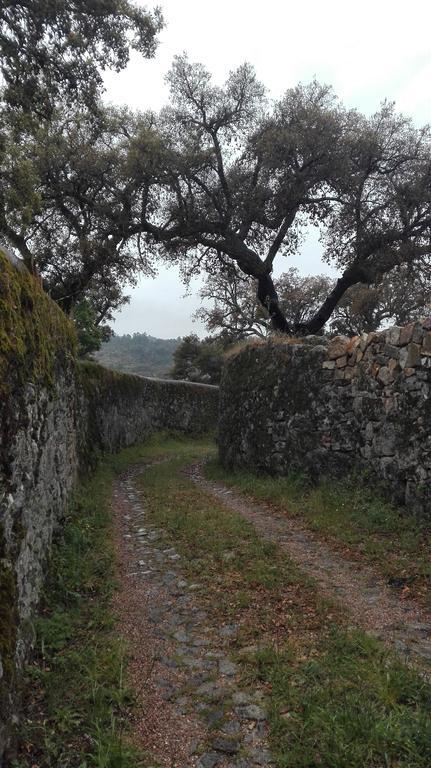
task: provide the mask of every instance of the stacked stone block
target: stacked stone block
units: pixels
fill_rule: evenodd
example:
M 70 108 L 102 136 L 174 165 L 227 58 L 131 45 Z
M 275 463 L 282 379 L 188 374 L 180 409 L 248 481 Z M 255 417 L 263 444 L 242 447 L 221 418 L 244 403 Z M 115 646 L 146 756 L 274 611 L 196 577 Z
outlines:
M 328 341 L 322 337 L 308 337 L 301 340 L 250 346 L 229 361 L 221 387 L 220 452 L 223 463 L 230 467 L 242 467 L 283 475 L 292 471 L 304 473 L 311 477 L 338 476 L 355 471 L 379 484 L 393 499 L 406 504 L 410 510 L 426 514 L 431 512 L 431 317 L 402 327 L 396 327 L 351 338 L 338 336 Z

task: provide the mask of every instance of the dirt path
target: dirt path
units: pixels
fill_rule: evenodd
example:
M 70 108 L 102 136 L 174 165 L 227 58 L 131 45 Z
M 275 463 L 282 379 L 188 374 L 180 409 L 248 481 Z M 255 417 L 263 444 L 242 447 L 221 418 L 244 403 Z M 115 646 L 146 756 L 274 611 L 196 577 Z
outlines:
M 203 462 L 196 462 L 188 468 L 187 473 L 200 488 L 211 494 L 228 508 L 250 520 L 263 537 L 280 545 L 303 570 L 316 580 L 322 593 L 326 596 L 338 600 L 349 614 L 351 624 L 379 637 L 386 643 L 392 646 L 409 662 L 431 671 L 431 616 L 412 600 L 403 599 L 386 585 L 383 579 L 369 567 L 345 559 L 298 522 L 265 507 L 251 502 L 227 487 L 207 480 L 203 473 Z
M 137 695 L 137 706 L 133 729 L 137 745 L 152 756 L 151 767 L 162 766 L 172 768 L 252 768 L 273 764 L 267 744 L 266 714 L 262 706 L 262 694 L 259 689 L 248 693 L 241 689 L 236 666 L 229 658 L 226 647 L 238 630 L 235 624 L 214 626 L 199 603 L 199 584 L 187 583 L 181 571 L 181 557 L 175 550 L 162 544 L 162 533 L 149 523 L 144 504 L 135 487 L 136 477 L 146 471 L 142 466 L 128 471 L 116 481 L 113 494 L 114 522 L 119 584 L 115 604 L 122 634 L 127 638 L 130 657 L 129 668 L 132 686 Z

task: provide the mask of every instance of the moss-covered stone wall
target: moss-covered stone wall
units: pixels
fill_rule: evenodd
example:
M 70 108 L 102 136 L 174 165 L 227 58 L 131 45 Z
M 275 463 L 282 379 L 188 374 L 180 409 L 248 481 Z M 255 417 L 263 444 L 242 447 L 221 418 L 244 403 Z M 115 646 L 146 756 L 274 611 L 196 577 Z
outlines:
M 431 317 L 402 328 L 394 327 L 378 333 L 365 334 L 351 339 L 340 336 L 328 341 L 321 337 L 310 337 L 296 341 L 248 345 L 228 362 L 221 384 L 219 438 L 220 454 L 224 465 L 281 475 L 294 471 L 312 478 L 338 476 L 353 470 L 378 483 L 385 492 L 414 512 L 431 515 Z
M 19 716 L 19 674 L 32 646 L 32 619 L 39 600 L 46 562 L 55 530 L 59 528 L 80 470 L 88 471 L 105 451 L 114 451 L 142 440 L 159 428 L 188 433 L 203 433 L 215 428 L 217 416 L 218 388 L 177 382 L 154 381 L 112 372 L 92 363 L 79 363 L 76 359 L 76 340 L 73 326 L 57 306 L 44 292 L 40 283 L 12 256 L 0 250 L 0 766 L 3 758 L 8 764 L 13 746 L 13 726 Z

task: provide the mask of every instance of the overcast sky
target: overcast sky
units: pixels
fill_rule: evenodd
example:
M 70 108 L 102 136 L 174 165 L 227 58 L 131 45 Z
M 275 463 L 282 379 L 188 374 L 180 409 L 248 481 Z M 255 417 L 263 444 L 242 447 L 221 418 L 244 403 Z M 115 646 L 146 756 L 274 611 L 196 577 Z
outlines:
M 160 0 L 166 23 L 155 58 L 149 62 L 134 54 L 127 69 L 120 73 L 108 73 L 106 77 L 106 99 L 118 104 L 124 103 L 142 110 L 149 108 L 157 110 L 166 103 L 168 94 L 164 79 L 175 54 L 187 51 L 190 60 L 203 62 L 219 83 L 223 83 L 230 71 L 246 60 L 255 66 L 259 78 L 275 98 L 299 81 L 306 82 L 313 78 L 331 84 L 347 106 L 356 107 L 369 114 L 376 110 L 384 97 L 395 101 L 399 110 L 411 115 L 419 126 L 431 121 L 431 5 L 429 0 L 363 0 L 359 3 L 346 0 L 308 0 L 304 2 L 273 0 L 256 3 L 245 0 Z M 192 322 L 191 316 L 200 303 L 196 294 L 199 283 L 192 284 L 192 295 L 183 299 L 185 291 L 174 268 L 160 268 L 158 278 L 142 280 L 137 288 L 130 291 L 131 303 L 116 317 L 115 333 L 145 332 L 163 338 L 181 336 L 191 332 L 205 335 L 202 325 Z M 278 263 L 277 273 L 292 265 L 297 266 L 303 274 L 314 274 L 329 270 L 321 261 L 317 233 L 312 232 L 297 257 Z

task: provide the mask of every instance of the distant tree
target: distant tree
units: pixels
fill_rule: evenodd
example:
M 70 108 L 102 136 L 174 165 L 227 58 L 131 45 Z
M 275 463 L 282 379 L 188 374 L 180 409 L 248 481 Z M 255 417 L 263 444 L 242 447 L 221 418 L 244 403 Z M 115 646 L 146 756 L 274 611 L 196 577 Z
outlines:
M 200 340 L 196 335 L 192 334 L 185 337 L 174 352 L 174 365 L 171 371 L 172 378 L 186 380 L 202 383 L 218 384 L 220 380 L 223 358 L 224 346 L 216 340 L 210 339 Z
M 209 305 L 205 304 L 196 311 L 195 317 L 203 322 L 208 332 L 228 342 L 244 339 L 251 336 L 257 336 L 263 338 L 267 335 L 269 322 L 263 308 L 257 300 L 255 284 L 248 279 L 232 265 L 221 272 L 216 272 L 208 276 L 200 291 L 200 298 L 206 302 L 213 302 Z
M 350 335 L 354 335 L 364 331 L 369 332 L 391 324 L 404 325 L 425 315 L 429 315 L 431 311 L 431 272 L 430 265 L 426 263 L 413 269 L 408 265 L 404 265 L 387 274 L 373 286 L 358 284 L 347 290 L 331 318 L 330 327 L 333 332 Z
M 291 268 L 276 280 L 276 285 L 282 307 L 289 324 L 292 328 L 301 328 L 306 326 L 308 319 L 316 313 L 328 294 L 332 289 L 334 281 L 326 275 L 306 276 L 300 275 L 296 268 Z
M 0 7 L 0 67 L 4 82 L 3 97 L 8 106 L 46 118 L 60 99 L 73 100 L 81 105 L 93 106 L 102 85 L 101 71 L 108 68 L 119 70 L 126 66 L 131 47 L 149 58 L 155 53 L 156 37 L 162 26 L 162 17 L 158 8 L 151 13 L 130 0 L 19 0 L 5 0 Z
M 202 299 L 214 302 L 212 306 L 205 306 L 196 311 L 196 316 L 204 322 L 208 331 L 224 339 L 232 341 L 254 336 L 263 338 L 271 331 L 271 324 L 256 295 L 255 285 L 248 280 L 236 270 L 232 269 L 230 273 L 209 275 L 200 293 Z M 303 325 L 310 313 L 317 310 L 331 289 L 334 281 L 324 275 L 314 276 L 301 276 L 296 268 L 291 268 L 273 282 L 278 295 L 280 306 L 290 326 L 299 327 Z
M 135 334 L 117 335 L 110 338 L 95 355 L 97 360 L 107 367 L 129 373 L 133 373 L 146 376 L 164 377 L 168 375 L 173 363 L 173 353 L 180 343 L 182 339 L 161 339 L 153 337 L 145 333 L 133 333 Z
M 409 266 L 402 266 L 385 275 L 375 286 L 357 284 L 348 289 L 335 309 L 324 329 L 329 333 L 338 333 L 350 335 L 377 330 L 389 324 L 403 325 L 431 312 L 431 265 L 425 264 L 413 269 Z M 205 322 L 208 331 L 225 342 L 230 342 L 253 336 L 264 338 L 272 329 L 259 303 L 252 285 L 238 273 L 232 272 L 229 280 L 223 275 L 209 276 L 201 291 L 201 298 L 214 302 L 212 306 L 201 307 L 195 315 Z M 297 327 L 303 325 L 309 312 L 318 308 L 335 285 L 335 280 L 325 275 L 313 276 L 301 276 L 296 268 L 292 268 L 274 281 L 280 303 L 290 324 Z
M 257 281 L 257 294 L 276 330 L 294 333 L 316 333 L 323 328 L 346 291 L 356 283 L 373 284 L 398 265 L 415 263 L 431 251 L 431 197 L 430 130 L 417 130 L 408 119 L 396 115 L 393 106 L 386 103 L 370 120 L 353 111 L 347 113 L 328 88 L 315 83 L 290 89 L 272 109 L 267 103 L 264 89 L 247 64 L 232 73 L 223 89 L 212 85 L 209 73 L 200 65 L 191 65 L 185 57 L 178 57 L 170 73 L 171 103 L 161 114 L 158 127 L 165 147 L 164 170 L 153 182 L 160 203 L 154 216 L 143 205 L 142 230 L 167 258 L 182 264 L 186 278 L 200 270 L 228 275 L 233 267 Z M 298 325 L 289 323 L 282 308 L 271 274 L 276 256 L 296 250 L 302 227 L 309 221 L 326 226 L 326 259 L 340 268 L 341 275 L 317 309 L 313 307 Z

